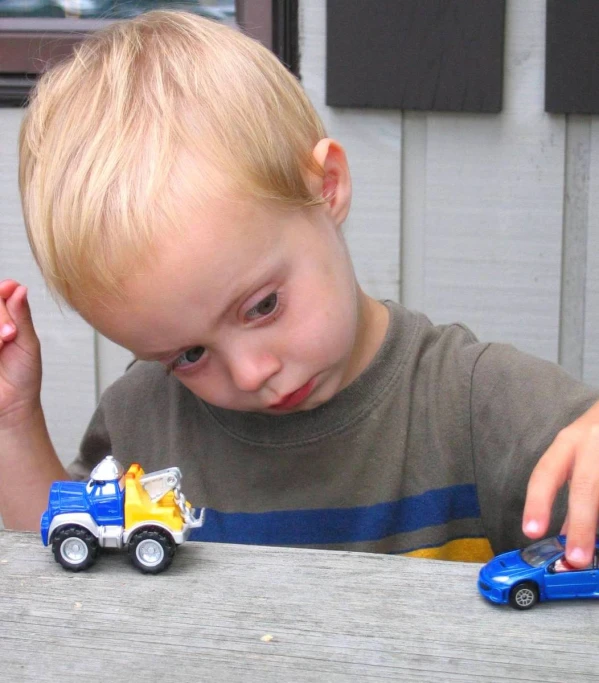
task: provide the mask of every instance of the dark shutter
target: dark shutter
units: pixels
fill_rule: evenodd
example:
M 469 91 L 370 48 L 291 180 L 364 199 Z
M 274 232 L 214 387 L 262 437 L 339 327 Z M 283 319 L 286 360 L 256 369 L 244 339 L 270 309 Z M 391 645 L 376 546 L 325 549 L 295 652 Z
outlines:
M 327 0 L 327 102 L 330 106 L 476 112 L 497 112 L 501 110 L 502 96 L 505 0 Z

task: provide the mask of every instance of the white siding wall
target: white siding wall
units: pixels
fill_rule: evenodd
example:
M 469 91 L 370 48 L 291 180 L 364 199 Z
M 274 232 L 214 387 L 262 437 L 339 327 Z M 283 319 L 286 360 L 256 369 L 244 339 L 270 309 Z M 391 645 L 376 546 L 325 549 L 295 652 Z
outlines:
M 544 114 L 545 0 L 508 0 L 507 7 L 503 112 L 497 115 L 430 113 L 331 109 L 324 106 L 326 13 L 324 0 L 305 0 L 301 3 L 302 77 L 328 128 L 328 133 L 347 145 L 356 187 L 356 209 L 348 222 L 348 236 L 365 286 L 374 295 L 390 294 L 409 306 L 423 310 L 436 322 L 464 321 L 482 338 L 511 342 L 521 348 L 554 361 L 559 359 L 561 278 L 567 117 Z
M 361 280 L 371 295 L 398 297 L 404 304 L 425 311 L 435 322 L 464 321 L 483 339 L 509 342 L 528 352 L 562 363 L 570 372 L 593 383 L 599 383 L 599 264 L 596 260 L 599 233 L 595 227 L 599 214 L 599 135 L 594 118 L 548 115 L 544 110 L 545 26 L 546 0 L 507 0 L 503 111 L 497 115 L 486 115 L 334 109 L 324 106 L 326 13 L 324 0 L 302 0 L 300 21 L 302 78 L 330 133 L 347 147 L 355 184 L 355 206 L 346 228 Z
M 18 193 L 17 166 L 17 138 L 23 111 L 18 109 L 0 109 L 0 279 L 15 278 L 28 286 L 33 318 L 42 344 L 43 376 L 42 401 L 53 442 L 63 462 L 68 463 L 76 454 L 79 441 L 96 404 L 97 394 L 119 375 L 131 356 L 106 340 L 97 336 L 90 327 L 71 311 L 65 308 L 60 309 L 48 293 L 30 253 L 23 224 Z
M 599 385 L 599 130 L 595 118 L 554 116 L 543 112 L 545 0 L 507 0 L 504 108 L 499 115 L 412 113 L 390 111 L 329 109 L 324 105 L 326 0 L 300 0 L 301 70 L 305 87 L 320 112 L 330 135 L 342 141 L 348 153 L 354 184 L 354 202 L 346 233 L 361 283 L 372 296 L 400 299 L 407 305 L 423 310 L 436 322 L 463 320 L 483 339 L 505 341 L 548 359 L 561 361 L 571 371 Z M 61 313 L 45 291 L 28 250 L 17 197 L 16 142 L 22 111 L 0 108 L 0 278 L 15 277 L 30 285 L 33 312 L 43 344 L 44 376 L 43 399 L 52 436 L 64 461 L 70 460 L 100 391 L 121 373 L 130 356 L 98 337 L 70 312 Z

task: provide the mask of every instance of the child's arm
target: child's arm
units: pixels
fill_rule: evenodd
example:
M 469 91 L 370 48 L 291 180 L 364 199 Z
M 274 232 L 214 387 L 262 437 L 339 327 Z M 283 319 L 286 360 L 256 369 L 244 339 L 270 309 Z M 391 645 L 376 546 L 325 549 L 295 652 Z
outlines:
M 596 403 L 580 417 L 561 431 L 535 467 L 529 481 L 523 517 L 523 532 L 531 538 L 539 538 L 545 534 L 548 527 L 552 505 L 558 490 L 564 483 L 569 482 L 568 510 L 563 531 L 567 533 L 566 558 L 572 565 L 582 568 L 590 564 L 594 552 L 599 510 L 599 403 Z
M 41 378 L 41 360 L 39 343 L 31 318 L 26 288 L 11 280 L 0 281 L 0 514 L 6 527 L 14 529 L 38 529 L 41 514 L 46 506 L 49 487 L 52 481 L 69 478 L 56 455 L 48 434 L 40 400 Z

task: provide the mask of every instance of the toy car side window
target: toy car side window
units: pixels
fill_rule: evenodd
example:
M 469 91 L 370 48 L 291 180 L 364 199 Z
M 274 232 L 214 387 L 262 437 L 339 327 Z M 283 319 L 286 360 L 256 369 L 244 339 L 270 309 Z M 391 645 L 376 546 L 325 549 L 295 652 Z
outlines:
M 114 495 L 116 492 L 116 487 L 114 482 L 108 482 L 98 487 L 98 495 Z
M 90 481 L 87 486 L 87 490 L 90 495 L 97 497 L 97 496 L 114 495 L 116 492 L 116 487 L 114 482 L 106 482 Z
M 574 569 L 565 561 L 565 556 L 561 556 L 549 565 L 548 569 L 550 573 L 563 573 L 568 572 Z

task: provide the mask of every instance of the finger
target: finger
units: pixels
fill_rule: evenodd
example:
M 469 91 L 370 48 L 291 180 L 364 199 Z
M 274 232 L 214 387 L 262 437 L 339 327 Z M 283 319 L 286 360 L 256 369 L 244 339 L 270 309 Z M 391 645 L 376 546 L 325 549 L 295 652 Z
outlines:
M 14 320 L 8 310 L 5 300 L 0 297 L 0 342 L 9 342 L 15 338 L 17 331 L 17 327 Z
M 29 323 L 31 320 L 31 315 L 28 303 L 28 288 L 22 285 L 17 285 L 10 297 L 6 301 L 6 308 L 9 314 L 20 323 Z
M 575 450 L 574 431 L 566 429 L 561 431 L 535 467 L 529 480 L 523 515 L 523 531 L 529 538 L 540 538 L 545 534 L 549 526 L 553 503 L 558 491 L 567 480 L 571 472 L 572 463 Z
M 589 565 L 592 560 L 595 547 L 597 524 L 599 513 L 599 472 L 596 465 L 599 454 L 599 425 L 593 425 L 590 429 L 586 440 L 579 448 L 574 469 L 571 476 L 568 505 L 568 529 L 566 547 L 566 558 L 574 566 L 581 568 Z
M 20 339 L 25 342 L 37 342 L 37 335 L 34 328 L 28 298 L 28 291 L 26 287 L 22 285 L 18 285 L 10 298 L 6 301 L 6 308 L 9 314 L 16 325 L 18 334 Z
M 7 342 L 13 340 L 17 333 L 17 327 L 6 306 L 6 301 L 12 297 L 19 286 L 19 283 L 13 280 L 7 279 L 0 282 L 0 342 Z
M 19 285 L 17 281 L 10 279 L 7 279 L 0 281 L 0 298 L 7 299 L 11 296 Z

